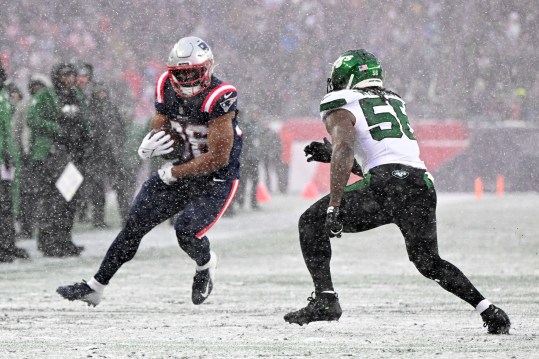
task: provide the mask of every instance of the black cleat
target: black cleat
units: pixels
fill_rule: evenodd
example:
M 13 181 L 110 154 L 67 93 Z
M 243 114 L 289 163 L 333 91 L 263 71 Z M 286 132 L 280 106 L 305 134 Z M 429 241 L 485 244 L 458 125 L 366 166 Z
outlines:
M 45 257 L 55 257 L 59 258 L 70 257 L 77 257 L 81 254 L 84 249 L 84 246 L 78 246 L 71 242 L 70 242 L 56 246 L 49 246 L 40 249 Z
M 313 297 L 314 291 L 308 299 L 309 303 L 306 307 L 294 312 L 290 312 L 284 316 L 284 320 L 291 324 L 294 323 L 300 325 L 307 324 L 314 321 L 338 321 L 342 314 L 342 310 L 339 303 L 338 296 L 336 293 L 322 293 Z
M 0 248 L 0 263 L 9 263 L 13 262 L 16 258 L 11 254 L 4 251 Z
M 100 303 L 102 295 L 88 286 L 88 284 L 84 280 L 80 283 L 76 283 L 72 285 L 62 286 L 57 288 L 56 292 L 64 298 L 71 301 L 78 300 L 88 303 L 88 306 L 92 305 L 94 307 Z
M 506 313 L 501 309 L 492 304 L 480 314 L 484 322 L 484 327 L 487 327 L 489 334 L 509 334 L 509 330 L 511 325 L 510 320 Z
M 14 245 L 4 247 L 0 248 L 1 252 L 5 255 L 10 256 L 13 258 L 24 259 L 29 259 L 30 257 L 28 253 L 25 249 L 17 247 Z
M 196 305 L 202 304 L 207 298 L 210 294 L 213 288 L 213 283 L 215 274 L 215 270 L 217 263 L 217 257 L 215 253 L 211 251 L 211 256 L 209 262 L 203 266 L 197 268 L 193 281 L 192 290 L 192 302 Z

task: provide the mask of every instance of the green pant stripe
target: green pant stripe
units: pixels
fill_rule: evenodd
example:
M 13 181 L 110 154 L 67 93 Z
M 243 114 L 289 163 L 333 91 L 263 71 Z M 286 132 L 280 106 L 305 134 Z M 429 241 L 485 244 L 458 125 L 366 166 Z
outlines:
M 355 191 L 367 188 L 370 186 L 370 180 L 371 176 L 368 172 L 367 174 L 365 174 L 364 178 L 352 184 L 347 186 L 344 188 L 344 192 L 348 192 Z

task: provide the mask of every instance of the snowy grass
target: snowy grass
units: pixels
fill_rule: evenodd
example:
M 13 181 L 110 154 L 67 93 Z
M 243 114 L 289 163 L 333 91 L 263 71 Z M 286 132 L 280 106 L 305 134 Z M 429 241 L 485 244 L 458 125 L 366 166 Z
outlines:
M 539 223 L 539 194 L 514 194 L 498 197 L 487 195 L 480 202 L 470 195 L 451 195 L 441 194 L 438 207 L 440 255 L 458 266 L 490 300 L 499 305 L 510 315 L 513 325 L 510 336 L 488 336 L 479 317 L 470 306 L 419 275 L 407 258 L 402 238 L 397 228 L 391 225 L 360 234 L 346 235 L 333 242 L 333 277 L 344 312 L 340 322 L 316 323 L 301 327 L 287 324 L 281 319 L 286 312 L 303 307 L 313 288 L 300 253 L 296 225 L 298 217 L 311 202 L 294 196 L 276 196 L 258 212 L 241 212 L 233 218 L 223 218 L 210 233 L 213 247 L 220 257 L 215 289 L 205 304 L 195 307 L 190 301 L 190 286 L 195 266 L 177 246 L 172 228 L 165 222 L 145 238 L 136 258 L 121 269 L 106 290 L 102 303 L 95 308 L 61 299 L 55 292 L 56 286 L 91 278 L 119 228 L 95 232 L 79 225 L 74 241 L 87 247 L 81 258 L 63 259 L 42 258 L 35 249 L 35 241 L 20 241 L 20 245 L 30 250 L 33 260 L 0 265 L 0 358 L 407 358 L 539 358 Z

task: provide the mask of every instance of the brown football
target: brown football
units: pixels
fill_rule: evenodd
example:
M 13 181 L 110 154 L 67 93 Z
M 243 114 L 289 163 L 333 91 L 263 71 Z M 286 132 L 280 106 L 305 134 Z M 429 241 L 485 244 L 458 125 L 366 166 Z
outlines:
M 160 117 L 152 122 L 152 132 L 155 133 L 162 131 L 164 131 L 171 136 L 174 141 L 173 148 L 174 150 L 170 153 L 159 156 L 165 159 L 170 160 L 181 159 L 184 151 L 185 142 L 181 136 L 176 130 L 172 128 L 170 120 L 165 117 Z

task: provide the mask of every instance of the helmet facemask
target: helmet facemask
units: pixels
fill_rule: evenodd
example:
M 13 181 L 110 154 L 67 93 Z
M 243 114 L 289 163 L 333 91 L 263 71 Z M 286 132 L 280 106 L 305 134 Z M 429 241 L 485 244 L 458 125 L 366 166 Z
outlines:
M 208 60 L 206 63 L 198 65 L 191 65 L 169 66 L 168 70 L 171 75 L 173 86 L 177 93 L 181 96 L 191 97 L 203 91 L 211 82 L 211 71 L 212 65 Z
M 327 78 L 327 88 L 326 86 L 327 93 L 329 93 L 333 91 L 334 90 L 333 81 L 332 83 L 332 78 L 330 77 L 331 78 Z

